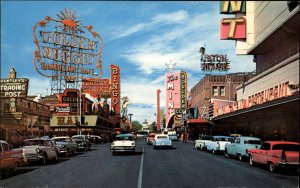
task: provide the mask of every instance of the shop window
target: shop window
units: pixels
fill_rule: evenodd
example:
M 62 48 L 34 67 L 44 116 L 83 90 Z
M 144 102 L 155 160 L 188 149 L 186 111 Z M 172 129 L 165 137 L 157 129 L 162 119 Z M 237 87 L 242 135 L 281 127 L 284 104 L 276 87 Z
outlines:
M 212 86 L 212 96 L 218 96 L 218 87 L 216 86 Z
M 220 86 L 220 96 L 225 96 L 225 86 Z

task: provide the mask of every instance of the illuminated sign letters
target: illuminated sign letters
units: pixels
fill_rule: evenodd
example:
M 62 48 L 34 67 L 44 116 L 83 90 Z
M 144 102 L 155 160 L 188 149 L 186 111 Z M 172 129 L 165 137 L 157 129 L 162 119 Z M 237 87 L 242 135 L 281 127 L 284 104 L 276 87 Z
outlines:
M 111 104 L 112 112 L 113 110 L 116 114 L 120 114 L 120 80 L 120 67 L 119 67 L 115 65 L 110 65 L 111 75 Z
M 102 40 L 99 34 L 93 30 L 93 26 L 86 26 L 82 25 L 75 15 L 75 10 L 73 13 L 71 10 L 67 11 L 66 9 L 58 14 L 56 19 L 48 16 L 43 20 L 35 24 L 33 30 L 34 43 L 36 44 L 37 49 L 34 53 L 34 66 L 37 71 L 44 76 L 52 78 L 59 78 L 63 77 L 66 81 L 74 81 L 81 77 L 81 78 L 85 75 L 93 75 L 95 71 L 95 68 L 101 69 L 102 74 L 102 62 L 100 58 L 102 50 Z M 90 35 L 90 39 L 86 36 L 83 35 Z M 91 66 L 95 63 L 96 67 Z

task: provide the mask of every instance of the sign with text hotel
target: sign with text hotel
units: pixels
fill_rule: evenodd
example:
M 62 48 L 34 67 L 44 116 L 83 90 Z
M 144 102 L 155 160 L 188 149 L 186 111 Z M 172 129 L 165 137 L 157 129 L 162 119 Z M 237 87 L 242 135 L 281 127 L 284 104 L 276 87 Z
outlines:
M 112 64 L 111 66 L 110 64 L 111 76 L 111 110 L 115 112 L 116 114 L 120 114 L 120 94 L 121 96 L 120 89 L 120 67 Z
M 227 39 L 231 40 L 244 39 L 246 38 L 246 21 L 245 17 L 239 16 L 240 17 L 230 18 L 225 18 L 221 19 L 220 24 L 220 39 L 223 40 Z M 233 14 L 242 13 L 246 13 L 246 2 L 244 1 L 221 1 L 220 4 L 220 13 L 223 14 Z
M 102 50 L 102 40 L 99 34 L 93 30 L 93 26 L 84 26 L 77 18 L 74 11 L 64 9 L 64 11 L 60 11 L 56 19 L 49 16 L 46 16 L 45 20 L 40 21 L 35 24 L 33 30 L 33 34 L 34 42 L 37 48 L 34 53 L 34 68 L 42 75 L 51 78 L 58 78 L 62 77 L 67 81 L 74 81 L 81 77 L 81 78 L 85 75 L 93 75 L 96 69 L 102 69 L 102 62 L 100 58 Z M 92 66 L 96 63 L 96 67 Z

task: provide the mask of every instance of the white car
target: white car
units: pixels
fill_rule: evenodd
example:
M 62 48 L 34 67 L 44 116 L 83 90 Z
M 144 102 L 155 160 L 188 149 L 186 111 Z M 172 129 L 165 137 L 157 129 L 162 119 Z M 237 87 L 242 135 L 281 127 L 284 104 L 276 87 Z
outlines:
M 157 134 L 154 139 L 153 143 L 153 147 L 154 149 L 159 148 L 166 148 L 164 147 L 172 148 L 172 142 L 167 134 Z
M 68 155 L 71 154 L 75 155 L 78 147 L 77 143 L 74 141 L 68 136 L 62 136 L 58 137 L 54 137 L 51 139 L 54 143 L 56 145 L 57 153 L 60 155 L 70 156 Z
M 200 136 L 198 139 L 198 140 L 195 141 L 194 149 L 195 147 L 195 149 L 206 150 L 207 144 L 209 142 L 211 142 L 212 136 L 206 135 L 202 135 L 204 136 Z
M 207 147 L 206 148 L 208 152 L 212 152 L 214 154 L 218 152 L 224 152 L 225 150 L 225 144 L 231 144 L 232 137 L 226 136 L 212 136 L 212 137 L 211 141 L 207 143 Z
M 46 139 L 39 138 L 35 139 L 27 139 L 23 141 L 23 145 L 25 145 L 21 148 L 23 151 L 23 155 L 25 163 L 26 162 L 37 161 L 41 161 L 42 164 L 47 164 L 48 160 L 52 160 L 56 161 L 58 158 L 57 150 L 53 142 L 49 139 Z
M 177 135 L 175 131 L 168 131 L 168 133 L 169 139 L 173 141 L 174 139 L 175 141 L 178 140 Z
M 135 152 L 135 149 L 136 145 L 134 140 L 132 134 L 120 134 L 116 136 L 114 141 L 111 144 L 111 150 L 113 155 L 116 155 L 117 152 Z

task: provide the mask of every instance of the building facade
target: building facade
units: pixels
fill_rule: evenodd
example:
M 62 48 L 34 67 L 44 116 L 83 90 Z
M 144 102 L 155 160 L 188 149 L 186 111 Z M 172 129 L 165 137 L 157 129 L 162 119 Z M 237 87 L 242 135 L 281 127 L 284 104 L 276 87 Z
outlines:
M 253 55 L 256 66 L 256 71 L 257 75 L 241 85 L 237 87 L 237 105 L 232 112 L 223 107 L 219 110 L 219 115 L 212 120 L 216 125 L 223 125 L 223 129 L 218 132 L 237 132 L 242 134 L 259 136 L 263 139 L 281 139 L 295 141 L 299 141 L 299 41 L 300 28 L 299 1 L 249 1 L 245 2 L 246 10 L 242 17 L 246 20 L 247 27 L 246 38 L 243 40 L 237 40 L 236 45 L 236 54 Z M 241 13 L 236 13 L 237 16 Z

